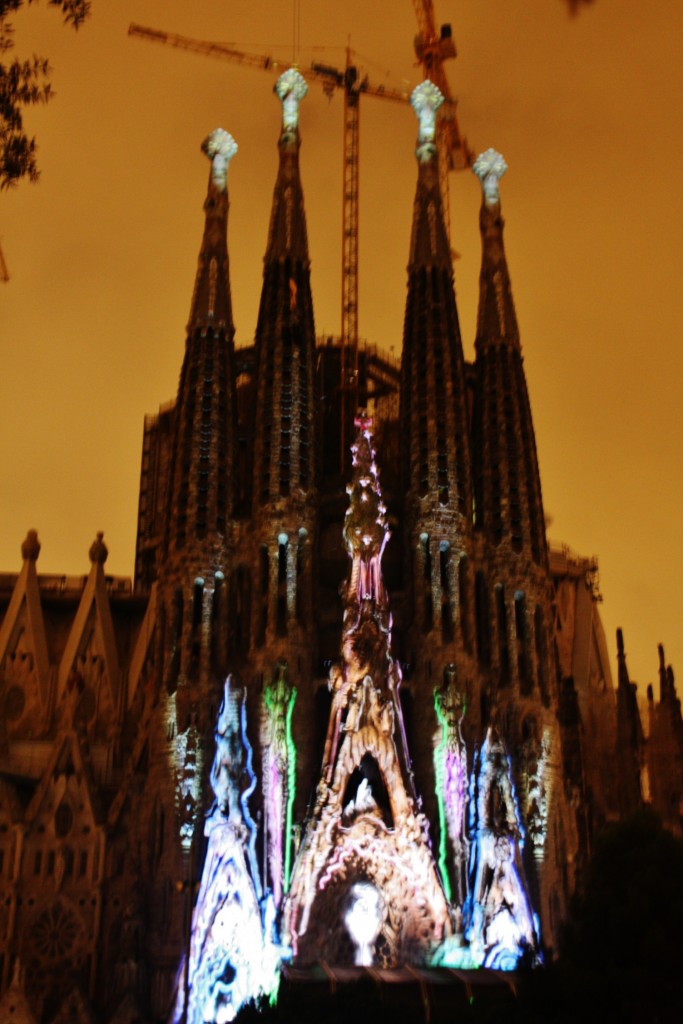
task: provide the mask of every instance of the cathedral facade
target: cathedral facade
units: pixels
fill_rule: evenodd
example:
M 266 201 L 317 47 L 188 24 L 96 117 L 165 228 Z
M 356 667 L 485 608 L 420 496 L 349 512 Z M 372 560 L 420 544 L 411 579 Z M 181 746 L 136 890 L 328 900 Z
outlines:
M 274 994 L 282 966 L 341 965 L 505 970 L 550 956 L 600 827 L 649 801 L 679 834 L 683 802 L 683 726 L 672 672 L 660 648 L 660 693 L 650 691 L 643 723 L 619 635 L 617 687 L 613 685 L 598 609 L 597 564 L 547 543 L 533 424 L 504 244 L 499 182 L 507 166 L 491 149 L 473 167 L 482 184 L 480 297 L 474 363 L 464 360 L 433 134 L 439 91 L 426 81 L 412 95 L 418 119 L 417 170 L 401 363 L 363 346 L 351 363 L 337 340 L 316 337 L 299 150 L 299 107 L 307 85 L 292 69 L 276 83 L 282 109 L 279 155 L 254 345 L 235 348 L 228 257 L 228 166 L 237 146 L 227 131 L 216 130 L 202 146 L 210 161 L 204 228 L 176 400 L 145 420 L 134 581 L 107 576 L 105 538 L 97 534 L 83 578 L 38 575 L 38 534 L 28 531 L 19 574 L 0 574 L 0 1013 L 16 1021 L 186 1022 L 229 1021 L 247 999 Z

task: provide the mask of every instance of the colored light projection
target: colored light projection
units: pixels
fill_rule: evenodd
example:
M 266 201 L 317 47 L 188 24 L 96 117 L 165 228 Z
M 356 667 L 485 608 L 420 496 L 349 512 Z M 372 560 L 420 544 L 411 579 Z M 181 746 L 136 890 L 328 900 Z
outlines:
M 215 801 L 204 825 L 208 846 L 202 879 L 193 916 L 189 963 L 180 967 L 181 983 L 171 1024 L 223 1024 L 232 1021 L 243 1004 L 263 996 L 275 998 L 279 981 L 279 965 L 284 951 L 275 941 L 275 907 L 270 896 L 263 897 L 255 850 L 256 827 L 248 809 L 248 800 L 256 784 L 246 730 L 245 694 L 227 678 L 215 733 L 216 751 L 211 773 Z
M 288 890 L 291 870 L 292 814 L 296 788 L 296 753 L 292 736 L 292 716 L 297 695 L 296 689 L 288 680 L 288 664 L 283 661 L 277 663 L 274 679 L 264 689 L 262 727 L 264 814 L 265 840 L 269 875 L 264 881 L 272 890 L 275 907 L 280 908 L 284 892 Z
M 489 726 L 485 740 L 475 762 L 470 795 L 470 835 L 472 839 L 471 871 L 466 933 L 474 963 L 492 968 L 506 970 L 514 969 L 524 953 L 538 951 L 538 928 L 526 887 L 522 862 L 524 835 L 513 785 L 510 760 L 504 745 L 494 728 Z
M 439 730 L 435 739 L 434 763 L 436 787 L 439 815 L 439 868 L 446 895 L 460 907 L 464 906 L 467 890 L 468 843 L 466 836 L 465 812 L 468 783 L 467 755 L 461 731 L 461 723 L 465 713 L 465 703 L 462 695 L 457 689 L 454 665 L 449 665 L 446 670 L 442 687 L 434 690 L 434 706 Z M 452 890 L 448 867 L 448 846 L 452 852 L 455 895 Z
M 316 803 L 295 863 L 290 891 L 285 902 L 283 930 L 299 963 L 320 961 L 388 966 L 404 963 L 427 963 L 451 929 L 449 910 L 432 855 L 425 816 L 416 812 L 398 693 L 401 672 L 390 654 L 391 616 L 381 570 L 381 557 L 389 535 L 371 440 L 371 420 L 361 417 L 353 454 L 353 480 L 347 490 L 351 499 L 344 523 L 344 537 L 351 564 L 342 595 L 345 604 L 340 662 L 331 668 L 329 683 L 332 705 Z

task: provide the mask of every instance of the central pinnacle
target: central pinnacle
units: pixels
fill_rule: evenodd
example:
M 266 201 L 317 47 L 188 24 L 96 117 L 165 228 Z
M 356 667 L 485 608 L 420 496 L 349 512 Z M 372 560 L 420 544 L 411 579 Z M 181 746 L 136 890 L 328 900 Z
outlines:
M 205 140 L 202 145 L 202 150 L 212 161 L 211 175 L 213 183 L 220 192 L 225 192 L 227 187 L 227 172 L 230 161 L 237 151 L 237 144 L 232 136 L 222 128 L 216 128 Z
M 436 152 L 435 136 L 436 132 L 436 112 L 444 101 L 444 97 L 437 86 L 427 79 L 415 88 L 412 93 L 410 102 L 419 120 L 418 144 L 415 152 L 420 161 L 428 161 Z
M 508 168 L 503 156 L 493 149 L 490 148 L 477 157 L 472 168 L 482 184 L 485 202 L 489 206 L 498 204 L 500 199 L 499 194 L 499 181 L 506 172 Z
M 283 73 L 276 82 L 274 89 L 283 106 L 283 124 L 282 129 L 283 135 L 292 135 L 296 133 L 298 127 L 299 111 L 299 102 L 307 95 L 308 87 L 306 81 L 296 68 L 292 67 Z

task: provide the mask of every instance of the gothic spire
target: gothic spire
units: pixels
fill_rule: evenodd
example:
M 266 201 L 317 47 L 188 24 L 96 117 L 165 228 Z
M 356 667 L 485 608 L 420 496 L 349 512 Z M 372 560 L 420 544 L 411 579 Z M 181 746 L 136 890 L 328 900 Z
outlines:
M 490 148 L 476 160 L 473 169 L 481 181 L 483 193 L 480 220 L 482 247 L 479 307 L 476 343 L 476 389 L 473 433 L 474 437 L 476 521 L 496 547 L 503 542 L 517 553 L 527 550 L 536 564 L 545 566 L 547 562 L 544 515 L 533 425 L 508 270 L 503 243 L 503 229 L 498 184 L 507 167 L 503 157 Z
M 300 137 L 298 127 L 299 103 L 307 91 L 306 82 L 293 67 L 281 75 L 274 89 L 282 103 L 282 125 L 279 140 L 279 169 L 274 191 L 269 234 L 264 264 L 264 278 L 256 333 L 257 387 L 254 454 L 255 462 L 254 498 L 257 506 L 309 492 L 314 484 L 313 390 L 315 335 L 303 194 L 299 172 Z
M 447 508 L 465 518 L 469 516 L 471 505 L 464 365 L 453 283 L 452 265 L 439 185 L 438 160 L 435 142 L 435 117 L 444 97 L 431 81 L 425 81 L 413 91 L 411 102 L 420 121 L 417 146 L 418 178 L 414 205 L 403 344 L 401 387 L 402 438 L 404 446 L 404 483 L 406 491 L 423 499 L 419 507 L 426 512 L 426 506 Z
M 174 434 L 169 482 L 166 552 L 186 550 L 189 543 L 197 546 L 194 569 L 199 576 L 212 572 L 211 561 L 224 538 L 233 503 L 232 488 L 236 411 L 232 312 L 228 271 L 227 234 L 228 195 L 227 172 L 229 162 L 238 147 L 227 131 L 217 128 L 203 143 L 202 150 L 212 160 L 207 197 L 204 206 L 206 218 L 174 416 Z M 167 562 L 167 573 L 173 567 Z
M 206 199 L 204 204 L 205 224 L 188 324 L 188 333 L 200 327 L 212 327 L 224 330 L 227 337 L 232 341 L 234 335 L 229 274 L 229 261 L 227 247 L 227 225 L 229 204 L 227 184 L 227 173 L 229 162 L 238 149 L 231 135 L 219 127 L 202 143 L 202 150 L 212 160 Z

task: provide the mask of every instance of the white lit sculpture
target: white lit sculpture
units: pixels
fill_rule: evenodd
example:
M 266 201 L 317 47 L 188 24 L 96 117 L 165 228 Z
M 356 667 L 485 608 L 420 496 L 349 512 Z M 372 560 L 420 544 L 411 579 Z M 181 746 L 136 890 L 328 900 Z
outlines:
M 515 794 L 509 757 L 504 744 L 493 726 L 489 728 L 476 764 L 470 805 L 472 850 L 471 892 L 467 935 L 475 963 L 497 969 L 513 969 L 525 953 L 536 954 L 539 940 L 537 925 L 528 894 L 522 862 L 524 836 Z
M 499 189 L 499 181 L 506 172 L 508 168 L 503 156 L 493 149 L 490 148 L 477 157 L 473 165 L 473 170 L 481 182 L 484 194 L 484 198 L 487 205 L 496 205 L 500 202 Z
M 410 101 L 419 121 L 418 141 L 416 152 L 420 160 L 427 160 L 436 153 L 436 113 L 445 99 L 438 87 L 429 80 L 425 80 L 413 90 Z
M 202 144 L 202 150 L 211 160 L 212 166 L 211 173 L 212 181 L 219 191 L 225 192 L 227 185 L 227 172 L 230 161 L 237 151 L 238 147 L 233 137 L 221 127 L 213 131 Z
M 227 678 L 216 730 L 216 754 L 210 776 L 216 799 L 204 825 L 208 846 L 199 893 L 193 915 L 189 962 L 181 964 L 179 989 L 171 1024 L 228 1024 L 247 1001 L 276 994 L 279 981 L 279 965 L 283 951 L 276 943 L 274 931 L 274 908 L 271 900 L 261 898 L 261 883 L 254 849 L 255 827 L 246 803 L 256 784 L 251 764 L 251 749 L 246 735 L 245 694 Z
M 294 68 L 290 68 L 279 77 L 275 85 L 274 90 L 282 103 L 283 129 L 283 134 L 287 135 L 296 133 L 298 127 L 299 113 L 299 103 L 306 96 L 308 89 L 307 83 L 301 74 Z

